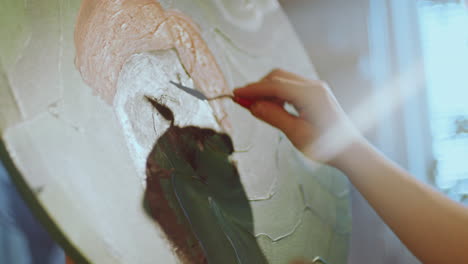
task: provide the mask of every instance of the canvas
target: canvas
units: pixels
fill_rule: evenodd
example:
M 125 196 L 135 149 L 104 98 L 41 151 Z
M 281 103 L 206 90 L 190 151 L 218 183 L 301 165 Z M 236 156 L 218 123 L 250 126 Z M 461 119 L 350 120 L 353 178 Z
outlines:
M 298 39 L 276 0 L 229 1 L 225 0 L 82 0 L 0 0 L 0 35 L 5 37 L 0 43 L 0 106 L 1 158 L 30 206 L 68 253 L 79 262 L 104 263 L 285 263 L 296 258 L 314 259 L 319 256 L 329 263 L 346 263 L 351 224 L 348 184 L 345 177 L 335 169 L 305 159 L 281 132 L 257 120 L 247 111 L 228 99 L 206 102 L 181 91 L 168 82 L 173 81 L 198 90 L 209 96 L 231 93 L 234 88 L 258 80 L 274 68 L 282 68 L 309 78 L 317 78 L 315 71 Z

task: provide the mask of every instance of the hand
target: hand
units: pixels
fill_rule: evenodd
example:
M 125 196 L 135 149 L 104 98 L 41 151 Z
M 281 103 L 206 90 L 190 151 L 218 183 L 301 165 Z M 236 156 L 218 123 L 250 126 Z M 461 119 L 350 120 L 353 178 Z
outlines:
M 248 107 L 254 116 L 283 131 L 295 146 L 311 159 L 327 163 L 333 165 L 336 159 L 346 146 L 359 138 L 359 134 L 340 106 L 326 83 L 315 80 L 308 80 L 289 72 L 281 70 L 275 70 L 259 81 L 234 90 L 235 97 L 245 98 L 255 100 L 255 103 Z M 292 103 L 299 112 L 299 116 L 290 115 L 283 107 L 284 102 Z M 347 142 L 338 142 L 343 140 Z
M 307 80 L 288 72 L 275 70 L 262 80 L 234 91 L 235 97 L 244 97 L 257 102 L 248 107 L 255 116 L 282 130 L 297 148 L 313 159 L 325 162 L 341 170 L 400 239 L 422 263 L 468 263 L 468 252 L 466 248 L 468 241 L 468 209 L 461 204 L 455 202 L 417 179 L 388 159 L 366 141 L 352 124 L 335 99 L 327 85 L 319 81 Z M 279 100 L 292 103 L 297 109 L 300 115 L 296 117 L 286 112 Z

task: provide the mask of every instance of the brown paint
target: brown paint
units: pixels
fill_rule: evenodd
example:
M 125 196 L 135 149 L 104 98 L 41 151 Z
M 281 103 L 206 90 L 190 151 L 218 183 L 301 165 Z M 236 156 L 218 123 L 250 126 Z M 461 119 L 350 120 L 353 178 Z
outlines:
M 171 207 L 163 189 L 161 183 L 161 179 L 169 179 L 171 172 L 160 168 L 154 161 L 153 159 L 148 159 L 147 168 L 147 190 L 145 194 L 145 198 L 149 205 L 151 211 L 151 215 L 160 226 L 173 246 L 176 253 L 183 263 L 206 263 L 205 255 L 192 231 L 188 228 L 188 224 L 176 214 L 174 208 Z M 187 242 L 192 240 L 192 246 Z
M 173 246 L 180 259 L 185 263 L 207 263 L 205 255 L 202 249 L 183 214 L 177 205 L 171 205 L 166 195 L 176 195 L 170 190 L 164 190 L 161 182 L 165 180 L 170 181 L 171 173 L 174 171 L 161 168 L 153 157 L 156 150 L 156 145 L 149 156 L 147 162 L 147 189 L 145 193 L 145 199 L 149 206 L 151 216 L 160 226 Z M 165 119 L 171 122 L 171 126 L 166 133 L 168 137 L 173 144 L 178 144 L 180 135 L 182 132 L 180 127 L 173 126 L 174 116 L 171 110 L 150 97 L 146 97 L 148 101 L 152 104 Z M 181 153 L 189 162 L 192 167 L 196 167 L 196 163 L 193 156 L 188 153 Z M 207 132 L 194 136 L 200 139 L 207 136 L 211 132 Z M 192 132 L 199 131 L 201 129 L 194 129 Z M 199 180 L 204 181 L 203 177 Z M 203 145 L 201 141 L 199 145 Z

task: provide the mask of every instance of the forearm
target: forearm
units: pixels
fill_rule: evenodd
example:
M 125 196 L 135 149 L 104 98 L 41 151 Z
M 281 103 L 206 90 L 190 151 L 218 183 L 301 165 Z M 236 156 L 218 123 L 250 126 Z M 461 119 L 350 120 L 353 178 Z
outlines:
M 410 250 L 424 263 L 468 263 L 468 209 L 452 201 L 429 186 L 420 182 L 392 162 L 387 159 L 363 140 L 350 146 L 337 160 L 335 166 L 344 172 L 355 186 L 383 219 Z

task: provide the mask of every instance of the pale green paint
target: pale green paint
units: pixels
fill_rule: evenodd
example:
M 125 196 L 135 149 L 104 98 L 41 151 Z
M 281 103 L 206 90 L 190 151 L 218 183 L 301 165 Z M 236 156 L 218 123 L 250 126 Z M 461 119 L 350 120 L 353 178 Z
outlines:
M 276 210 L 287 216 L 291 211 L 298 212 L 287 225 L 284 237 L 278 238 L 273 231 L 266 234 L 254 233 L 260 246 L 269 262 L 274 263 L 286 263 L 291 257 L 298 256 L 312 258 L 319 255 L 333 264 L 345 263 L 346 259 L 351 223 L 349 208 L 349 197 L 345 177 L 337 171 L 327 167 L 310 169 L 287 143 L 281 143 L 281 171 L 290 181 L 282 181 L 285 190 L 282 194 L 264 201 L 251 201 L 255 227 L 269 227 L 269 216 Z M 202 30 L 211 48 L 219 51 L 218 59 L 227 77 L 231 79 L 234 85 L 260 78 L 263 73 L 276 66 L 289 66 L 299 73 L 310 76 L 310 66 L 297 40 L 285 21 L 280 20 L 277 25 L 261 25 L 259 32 L 245 32 L 230 22 L 224 21 L 213 3 L 208 0 L 198 0 L 196 4 L 191 0 L 166 1 L 168 6 L 172 6 L 190 15 L 202 26 Z M 23 55 L 23 50 L 30 45 L 39 53 L 42 49 L 31 42 L 32 27 L 40 25 L 42 30 L 50 32 L 52 38 L 63 41 L 64 52 L 61 58 L 64 86 L 60 89 L 69 89 L 73 86 L 83 86 L 74 68 L 73 27 L 81 0 L 55 1 L 50 0 L 34 1 L 2 0 L 0 4 L 0 67 L 0 100 L 0 129 L 2 133 L 13 125 L 21 121 L 20 111 L 9 76 L 10 72 L 15 70 L 15 64 Z M 73 234 L 62 232 L 64 224 L 56 220 L 62 213 L 59 205 L 47 214 L 44 208 L 50 203 L 42 204 L 30 189 L 33 175 L 25 174 L 21 175 L 2 144 L 2 160 L 7 161 L 10 173 L 15 177 L 19 187 L 27 194 L 29 202 L 43 217 L 50 230 L 63 245 L 67 246 L 67 252 L 78 256 L 76 249 L 81 245 L 71 246 Z M 285 57 L 276 57 L 279 52 L 277 47 L 266 47 L 262 40 L 267 38 L 278 26 L 286 36 L 287 42 L 296 48 L 284 50 Z M 74 93 L 68 94 L 70 103 L 78 106 L 75 112 L 69 110 L 71 117 L 83 109 L 87 109 L 94 104 L 86 93 L 79 93 L 77 88 Z M 250 48 L 244 53 L 229 46 L 234 43 L 243 41 L 241 36 L 251 41 L 243 47 Z M 261 58 L 268 57 L 257 66 L 259 56 L 254 53 L 259 50 L 268 50 L 271 54 L 262 54 Z M 225 43 L 218 45 L 212 33 L 216 27 L 217 36 L 223 36 Z M 240 65 L 247 65 L 254 70 L 240 73 Z M 237 14 L 237 8 L 232 16 L 242 18 L 244 14 Z M 76 122 L 86 130 L 86 122 Z M 11 141 L 10 150 L 16 148 L 15 142 Z M 81 254 L 87 257 L 91 253 L 82 250 Z M 41 164 L 39 160 L 47 157 L 36 157 L 36 163 Z M 75 109 L 66 104 L 65 108 Z M 53 176 L 46 180 L 54 181 Z M 60 28 L 55 25 L 61 21 Z M 274 201 L 273 205 L 267 204 Z

